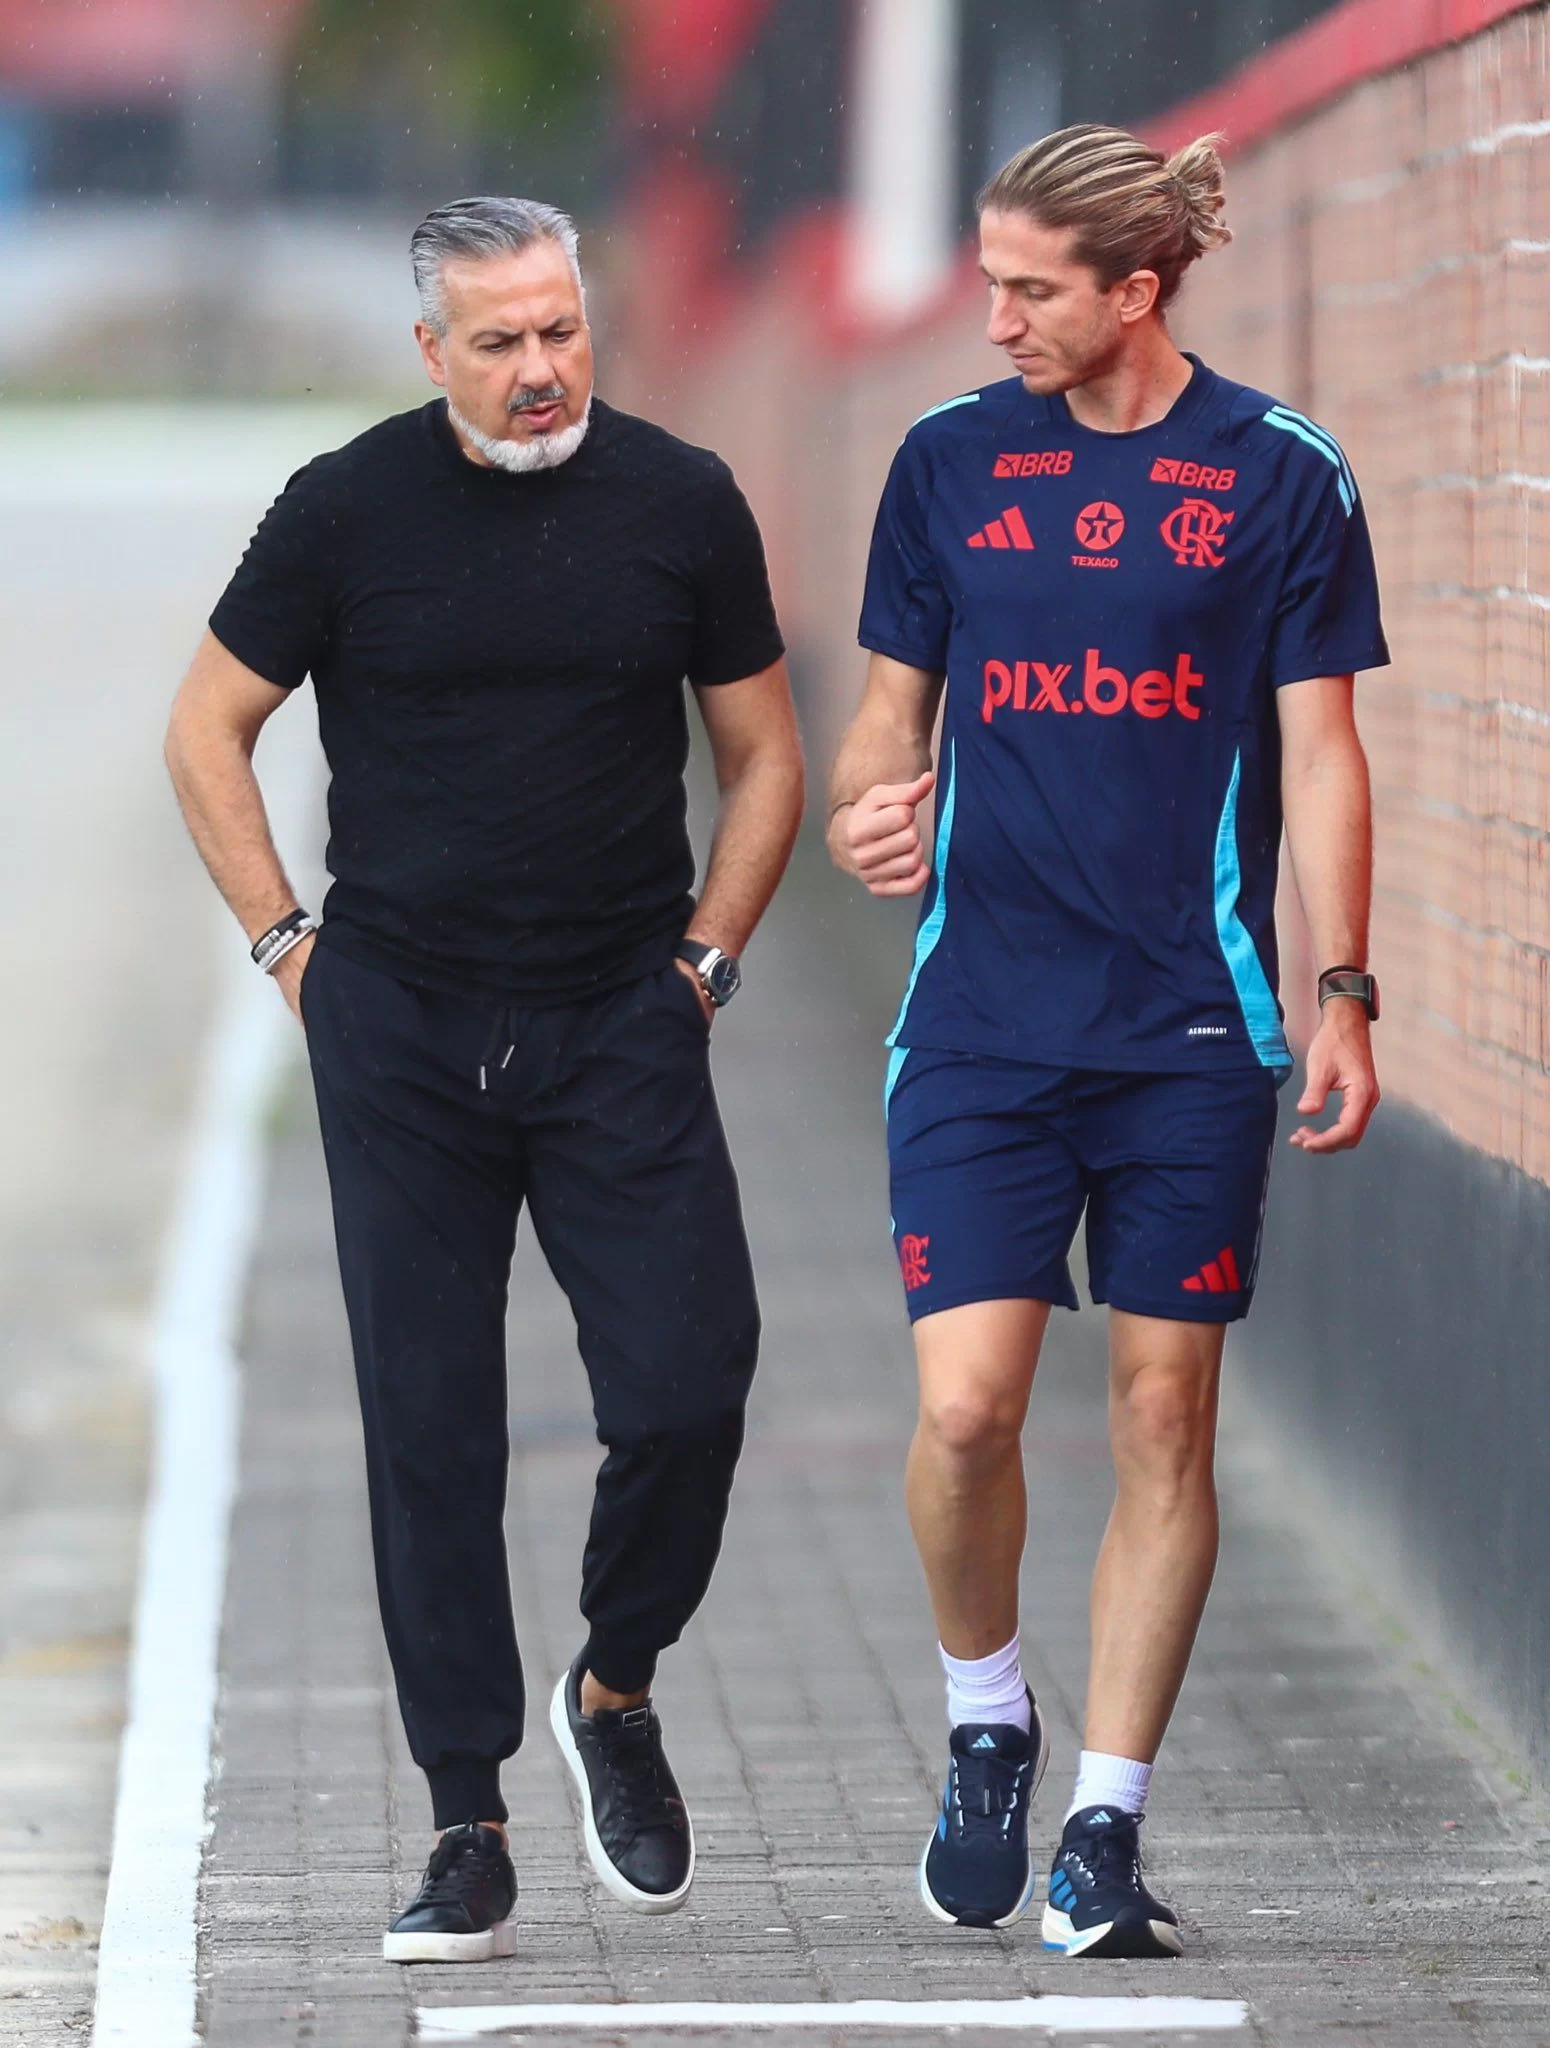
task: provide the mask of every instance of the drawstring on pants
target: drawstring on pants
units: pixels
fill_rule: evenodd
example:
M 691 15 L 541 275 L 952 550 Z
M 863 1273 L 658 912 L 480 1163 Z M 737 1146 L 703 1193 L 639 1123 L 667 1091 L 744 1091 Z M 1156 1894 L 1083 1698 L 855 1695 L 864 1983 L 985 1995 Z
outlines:
M 497 1063 L 499 1070 L 505 1071 L 515 1053 L 515 1028 L 512 1011 L 508 1009 L 497 1013 L 479 1065 L 479 1088 L 481 1092 L 488 1092 L 487 1068 L 494 1059 L 503 1039 L 506 1040 L 506 1050 Z

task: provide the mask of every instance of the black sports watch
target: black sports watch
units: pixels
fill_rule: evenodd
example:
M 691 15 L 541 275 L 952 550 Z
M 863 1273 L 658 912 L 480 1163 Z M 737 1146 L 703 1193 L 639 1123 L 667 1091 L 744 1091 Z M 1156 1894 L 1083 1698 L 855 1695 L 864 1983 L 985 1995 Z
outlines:
M 1333 997 L 1349 997 L 1361 1002 L 1371 1023 L 1379 1020 L 1380 1006 L 1378 982 L 1371 974 L 1350 966 L 1337 966 L 1321 973 L 1318 982 L 1318 997 L 1321 1010 L 1326 1001 Z
M 675 957 L 693 968 L 708 999 L 718 1009 L 727 1005 L 742 985 L 742 973 L 739 961 L 718 947 L 686 940 L 677 947 Z

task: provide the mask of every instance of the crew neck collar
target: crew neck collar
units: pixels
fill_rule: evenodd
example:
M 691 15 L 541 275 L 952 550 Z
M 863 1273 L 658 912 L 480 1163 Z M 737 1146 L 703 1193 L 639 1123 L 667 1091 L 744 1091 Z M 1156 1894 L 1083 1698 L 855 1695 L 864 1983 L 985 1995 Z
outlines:
M 1191 366 L 1190 379 L 1161 418 L 1134 429 L 1110 431 L 1091 427 L 1076 418 L 1069 408 L 1065 393 L 1052 394 L 1047 400 L 1051 418 L 1098 441 L 1117 442 L 1131 441 L 1189 423 L 1204 402 L 1213 374 L 1193 352 L 1181 351 Z

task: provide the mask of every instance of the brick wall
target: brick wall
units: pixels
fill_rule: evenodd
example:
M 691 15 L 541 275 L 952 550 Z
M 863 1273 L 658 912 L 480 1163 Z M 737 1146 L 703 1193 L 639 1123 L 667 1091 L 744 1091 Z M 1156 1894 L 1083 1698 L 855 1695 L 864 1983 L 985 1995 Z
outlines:
M 1201 266 L 1174 320 L 1179 336 L 1229 376 L 1264 387 L 1328 425 L 1344 442 L 1364 491 L 1382 578 L 1395 665 L 1359 683 L 1360 722 L 1373 764 L 1379 830 L 1374 959 L 1387 993 L 1380 1066 L 1387 1090 L 1430 1113 L 1466 1142 L 1550 1182 L 1550 381 L 1550 23 L 1539 6 L 1356 88 L 1230 162 L 1229 216 L 1238 240 Z M 635 386 L 619 395 L 728 455 L 765 523 L 782 611 L 803 671 L 810 750 L 824 764 L 861 680 L 854 625 L 872 513 L 886 467 L 906 425 L 931 402 L 1003 375 L 1004 360 L 983 341 L 979 287 L 969 276 L 917 330 L 864 350 L 840 350 L 824 305 L 835 252 L 819 235 L 794 232 L 712 330 L 635 360 Z M 1293 1029 L 1307 1024 L 1305 947 L 1289 910 L 1286 979 Z
M 1550 671 L 1550 83 L 1550 20 L 1536 7 L 1467 42 L 1371 82 L 1230 167 L 1234 247 L 1201 267 L 1180 325 L 1185 335 L 1227 373 L 1285 395 L 1341 437 L 1363 488 L 1382 577 L 1394 666 L 1363 678 L 1358 701 L 1378 799 L 1374 955 L 1388 998 L 1381 1044 L 1385 1087 L 1433 1114 L 1462 1139 L 1550 1181 Z

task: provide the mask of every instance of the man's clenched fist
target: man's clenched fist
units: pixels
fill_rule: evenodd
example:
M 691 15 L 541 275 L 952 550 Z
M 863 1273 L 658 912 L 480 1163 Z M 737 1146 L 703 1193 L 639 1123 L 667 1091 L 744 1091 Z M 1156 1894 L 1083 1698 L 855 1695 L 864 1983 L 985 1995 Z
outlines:
M 831 819 L 828 837 L 831 855 L 840 868 L 857 876 L 875 897 L 896 897 L 920 892 L 930 873 L 915 809 L 934 789 L 936 775 L 928 771 L 907 784 L 876 784 L 857 799 L 840 807 Z

